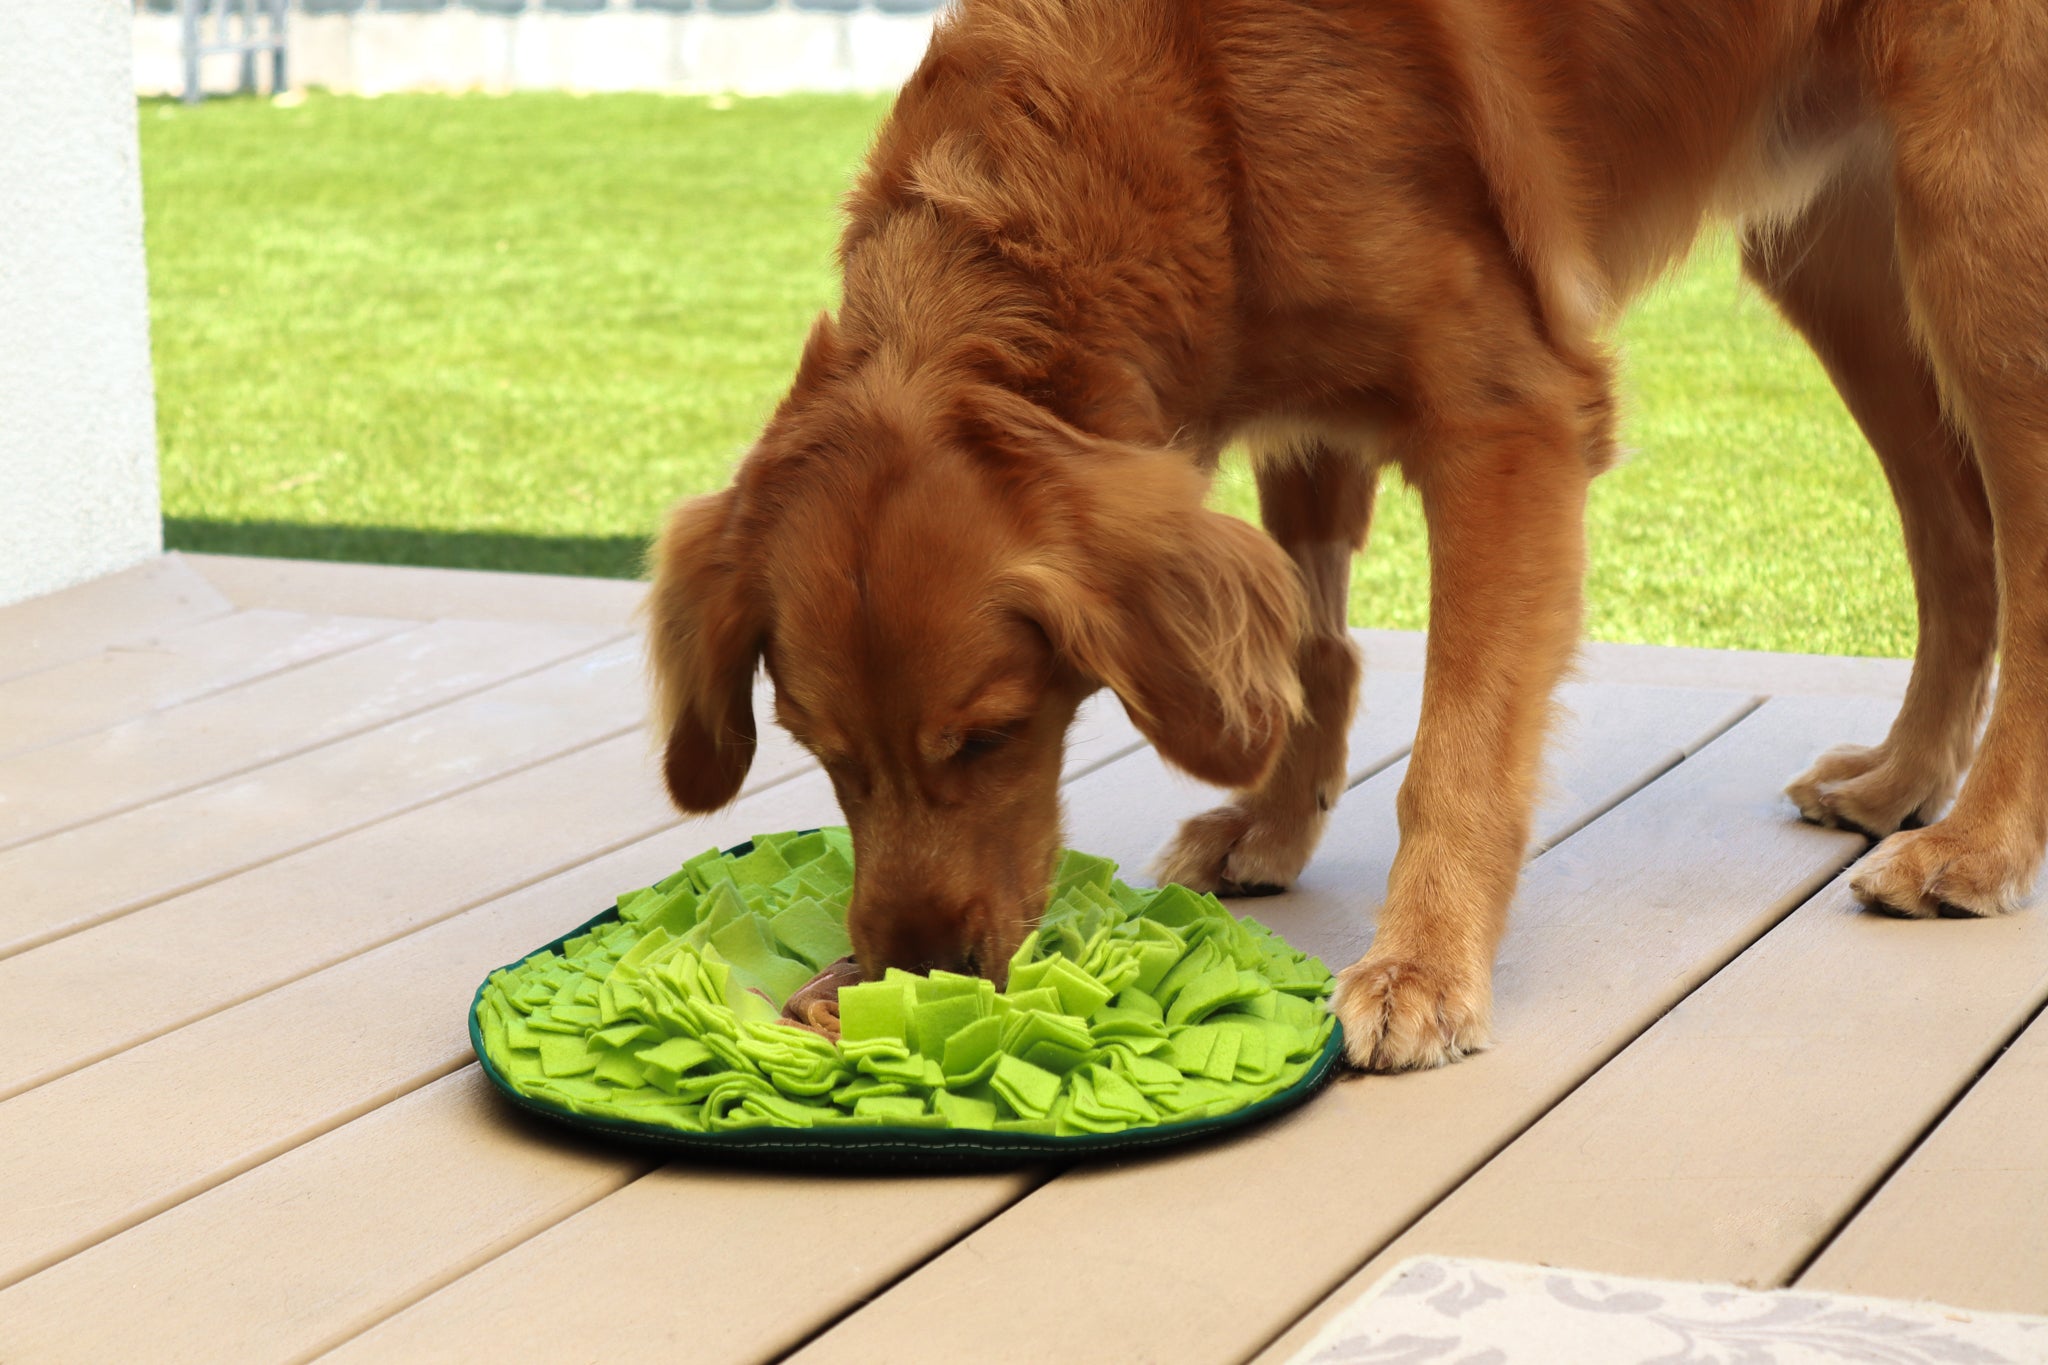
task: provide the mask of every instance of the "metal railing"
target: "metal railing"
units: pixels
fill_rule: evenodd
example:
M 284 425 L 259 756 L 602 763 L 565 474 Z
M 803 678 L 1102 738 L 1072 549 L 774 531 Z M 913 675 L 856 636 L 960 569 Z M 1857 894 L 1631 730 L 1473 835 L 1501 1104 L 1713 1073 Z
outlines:
M 257 58 L 267 52 L 271 61 L 271 89 L 280 92 L 287 88 L 287 16 L 290 0 L 178 0 L 182 31 L 184 74 L 183 102 L 194 105 L 205 97 L 201 82 L 202 58 L 219 54 L 241 55 L 240 92 L 247 94 L 257 90 Z
M 305 14 L 428 13 L 464 9 L 492 15 L 514 15 L 527 12 L 592 13 L 610 10 L 637 10 L 675 13 L 750 14 L 786 9 L 809 13 L 848 14 L 870 11 L 888 14 L 928 14 L 943 8 L 946 0 L 281 0 L 280 9 L 296 9 Z M 138 9 L 159 13 L 183 12 L 191 0 L 136 0 Z M 203 15 L 219 5 L 234 5 L 237 0 L 198 0 L 197 8 Z M 254 0 L 259 8 L 269 8 L 273 0 Z

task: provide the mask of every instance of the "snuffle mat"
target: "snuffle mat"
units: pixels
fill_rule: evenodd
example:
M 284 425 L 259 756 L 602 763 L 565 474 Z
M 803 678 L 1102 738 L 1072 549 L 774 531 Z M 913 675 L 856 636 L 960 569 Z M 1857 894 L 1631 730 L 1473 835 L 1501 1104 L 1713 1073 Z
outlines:
M 844 921 L 853 877 L 851 841 L 843 828 L 760 836 L 731 851 L 708 850 L 656 885 L 625 893 L 609 911 L 484 980 L 470 1008 L 470 1037 L 487 1076 L 512 1102 L 580 1128 L 712 1155 L 800 1165 L 951 1167 L 1066 1158 L 1187 1141 L 1263 1118 L 1302 1101 L 1330 1074 L 1342 1040 L 1328 1009 L 1329 971 L 1261 925 L 1185 888 L 1136 889 L 1116 879 L 1114 862 L 1069 851 L 1061 858 L 1045 916 L 1012 958 L 1007 986 L 937 971 L 926 977 L 891 969 L 881 981 L 839 987 L 835 1019 L 827 982 L 803 989 L 850 952 Z

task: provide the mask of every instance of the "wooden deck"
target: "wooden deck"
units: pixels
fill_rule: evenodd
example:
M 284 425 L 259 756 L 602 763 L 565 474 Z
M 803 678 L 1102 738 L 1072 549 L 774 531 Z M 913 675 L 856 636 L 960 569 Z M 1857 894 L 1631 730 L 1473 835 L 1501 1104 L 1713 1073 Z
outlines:
M 1906 675 L 1900 663 L 1590 646 L 1498 974 L 1497 1048 L 1441 1073 L 1342 1080 L 1299 1112 L 1232 1142 L 1115 1166 L 932 1179 L 804 1178 L 696 1168 L 567 1140 L 495 1103 L 472 1062 L 462 1018 L 478 978 L 710 845 L 835 818 L 829 787 L 790 744 L 767 736 L 741 802 L 715 819 L 680 824 L 655 781 L 629 584 L 175 556 L 0 613 L 0 993 L 11 1021 L 0 1055 L 0 1361 L 359 1360 L 1237 1361 L 1281 1357 L 1401 1257 L 1425 1250 L 1666 1277 L 1809 1286 L 2044 1314 L 2048 1299 L 2048 915 L 1907 924 L 1856 913 L 1843 873 L 1865 842 L 1797 823 L 1777 788 L 1823 746 L 1881 735 Z M 1368 633 L 1368 704 L 1352 735 L 1354 783 L 1301 887 L 1256 913 L 1335 967 L 1364 949 L 1395 845 L 1393 805 L 1420 698 L 1416 638 Z M 1072 840 L 1135 868 L 1209 793 L 1169 776 L 1113 704 L 1085 711 L 1065 775 Z

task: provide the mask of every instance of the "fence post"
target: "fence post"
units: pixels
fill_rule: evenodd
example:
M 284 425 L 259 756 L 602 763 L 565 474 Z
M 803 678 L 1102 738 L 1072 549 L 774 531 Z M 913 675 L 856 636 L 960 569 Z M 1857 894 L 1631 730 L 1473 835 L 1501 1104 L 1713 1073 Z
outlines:
M 270 18 L 269 32 L 275 43 L 272 52 L 272 94 L 283 94 L 288 90 L 287 74 L 288 10 L 289 0 L 269 0 Z
M 205 0 L 180 0 L 181 35 L 184 78 L 183 103 L 198 104 L 204 96 L 201 87 L 201 55 L 200 8 Z
M 247 95 L 256 92 L 256 54 L 252 42 L 256 33 L 255 15 L 252 9 L 253 0 L 222 0 L 221 27 L 222 37 L 226 39 L 229 13 L 231 8 L 238 22 L 239 36 L 234 40 L 241 46 L 241 71 L 238 92 Z

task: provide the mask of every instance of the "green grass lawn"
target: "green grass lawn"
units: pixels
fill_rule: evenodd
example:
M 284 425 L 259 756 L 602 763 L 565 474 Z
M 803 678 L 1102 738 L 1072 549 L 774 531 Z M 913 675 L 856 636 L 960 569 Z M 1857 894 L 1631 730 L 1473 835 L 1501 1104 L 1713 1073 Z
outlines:
M 646 538 L 671 500 L 718 486 L 787 381 L 810 317 L 834 301 L 835 205 L 886 102 L 858 97 L 798 97 L 730 103 L 658 96 L 313 98 L 293 109 L 253 100 L 144 104 L 141 127 L 167 543 L 190 550 L 611 575 L 636 574 Z M 1810 355 L 1737 280 L 1731 250 L 1721 242 L 1643 304 L 1625 327 L 1628 463 L 1596 484 L 1592 511 L 1588 633 L 1606 640 L 1877 655 L 1911 652 L 1913 604 L 1894 514 L 1878 468 Z M 1351 594 L 1353 623 L 1416 629 L 1426 622 L 1426 563 L 1416 501 L 1390 485 Z M 1250 513 L 1250 479 L 1234 464 L 1217 485 L 1218 506 Z

